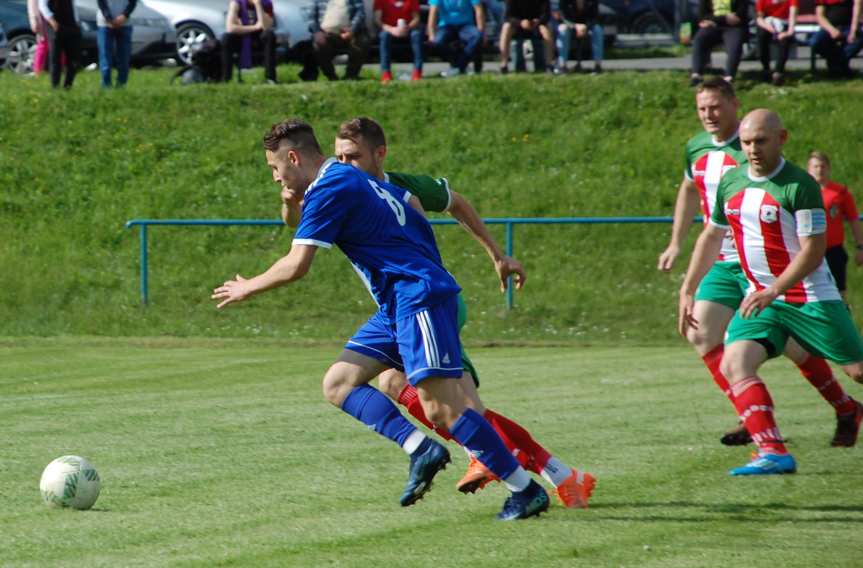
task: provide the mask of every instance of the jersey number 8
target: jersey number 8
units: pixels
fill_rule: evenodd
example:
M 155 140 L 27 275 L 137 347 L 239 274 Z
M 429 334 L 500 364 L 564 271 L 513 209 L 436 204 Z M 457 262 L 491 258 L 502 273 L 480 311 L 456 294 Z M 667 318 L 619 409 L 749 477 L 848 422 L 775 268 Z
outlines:
M 373 180 L 367 180 L 375 192 L 381 199 L 385 200 L 395 215 L 400 225 L 401 226 L 405 226 L 406 220 L 404 205 L 395 197 L 383 188 Z

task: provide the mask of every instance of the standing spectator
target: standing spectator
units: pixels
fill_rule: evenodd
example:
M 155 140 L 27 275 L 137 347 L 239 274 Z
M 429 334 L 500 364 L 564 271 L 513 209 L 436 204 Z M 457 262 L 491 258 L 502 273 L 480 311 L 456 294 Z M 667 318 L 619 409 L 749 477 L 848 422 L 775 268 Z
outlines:
M 49 48 L 46 30 L 46 24 L 39 10 L 38 0 L 27 0 L 28 19 L 31 30 L 36 37 L 36 47 L 32 64 L 32 71 L 34 75 L 39 75 L 45 68 L 49 52 Z
M 392 81 L 390 47 L 393 39 L 403 40 L 409 38 L 412 50 L 414 68 L 411 79 L 415 81 L 421 79 L 423 62 L 423 35 L 421 27 L 419 4 L 418 0 L 374 0 L 374 12 L 375 20 L 380 30 L 379 36 L 380 54 L 381 80 L 383 84 Z
M 699 0 L 699 14 L 698 29 L 693 40 L 691 85 L 694 86 L 702 82 L 704 70 L 710 59 L 710 51 L 722 41 L 726 51 L 726 62 L 724 80 L 729 83 L 734 79 L 741 59 L 743 44 L 747 36 L 748 6 L 747 0 Z
M 849 65 L 850 60 L 863 48 L 863 36 L 860 32 L 860 20 L 861 0 L 816 0 L 816 16 L 820 29 L 811 39 L 812 49 L 826 59 L 830 74 L 840 76 L 850 76 L 852 72 Z
M 435 48 L 441 50 L 450 63 L 450 69 L 443 75 L 450 77 L 460 73 L 464 75 L 469 62 L 473 60 L 482 40 L 485 23 L 481 0 L 429 0 L 430 9 L 428 21 L 428 36 Z M 452 45 L 457 41 L 461 41 L 461 48 L 456 51 Z
M 61 63 L 61 58 L 65 53 L 66 59 L 66 72 L 63 86 L 67 89 L 72 87 L 79 65 L 81 46 L 81 31 L 78 21 L 78 17 L 73 0 L 39 0 L 39 8 L 42 15 L 48 23 L 47 33 L 50 46 L 50 65 L 51 81 L 53 89 L 59 87 L 62 68 Z
M 570 53 L 570 49 L 572 32 L 575 31 L 577 60 L 575 71 L 581 71 L 582 50 L 586 39 L 590 35 L 591 53 L 594 64 L 594 72 L 598 73 L 602 71 L 601 64 L 604 53 L 604 30 L 599 20 L 599 0 L 560 0 L 557 8 L 554 12 L 554 19 L 559 22 L 557 40 L 558 60 L 555 69 L 556 74 L 568 72 L 566 64 Z
M 129 19 L 137 4 L 137 0 L 98 0 L 97 27 L 97 39 L 102 88 L 108 88 L 112 87 L 112 66 L 117 68 L 117 86 L 122 87 L 127 83 L 130 64 L 133 27 L 130 23 Z
M 226 32 L 222 38 L 222 80 L 231 81 L 235 54 L 239 54 L 239 69 L 248 69 L 252 67 L 252 54 L 254 48 L 259 47 L 263 49 L 265 76 L 267 83 L 276 83 L 276 64 L 274 22 L 274 8 L 271 0 L 230 0 L 226 17 Z
M 784 71 L 790 48 L 794 39 L 794 33 L 798 9 L 798 0 L 756 0 L 756 9 L 757 39 L 759 51 L 765 82 L 770 81 L 775 85 L 781 85 L 784 81 Z M 775 42 L 779 48 L 772 76 L 770 69 L 770 47 Z
M 312 6 L 310 30 L 313 35 L 313 40 L 316 57 L 319 68 L 330 81 L 338 80 L 332 61 L 336 54 L 346 52 L 349 57 L 344 79 L 356 80 L 367 55 L 368 47 L 365 18 L 365 6 L 363 0 L 315 0 Z
M 500 36 L 501 73 L 508 73 L 508 67 L 510 51 L 510 44 L 513 38 L 522 39 L 533 39 L 538 33 L 542 43 L 543 50 L 535 48 L 540 47 L 538 40 L 534 42 L 535 50 L 534 57 L 536 72 L 545 71 L 545 66 L 553 61 L 553 53 L 554 45 L 552 32 L 548 24 L 550 17 L 550 0 L 506 0 L 506 8 L 505 17 Z M 544 58 L 540 57 L 539 54 L 544 54 Z
M 863 228 L 860 223 L 858 211 L 853 197 L 846 186 L 834 182 L 829 179 L 831 166 L 829 157 L 824 152 L 814 151 L 810 154 L 807 166 L 808 173 L 820 184 L 827 220 L 827 238 L 825 257 L 842 298 L 847 302 L 846 282 L 848 255 L 844 247 L 845 236 L 843 221 L 848 221 L 856 245 L 855 262 L 858 266 L 863 265 Z

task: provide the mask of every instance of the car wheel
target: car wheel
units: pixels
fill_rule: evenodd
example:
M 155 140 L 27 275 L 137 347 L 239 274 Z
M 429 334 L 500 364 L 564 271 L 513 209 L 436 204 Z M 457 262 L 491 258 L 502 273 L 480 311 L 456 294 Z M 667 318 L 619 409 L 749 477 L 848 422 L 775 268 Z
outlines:
M 178 58 L 186 65 L 191 64 L 191 58 L 193 53 L 205 42 L 214 38 L 212 31 L 203 24 L 194 22 L 184 24 L 178 27 L 176 41 Z
M 638 34 L 666 34 L 670 31 L 666 22 L 657 14 L 653 12 L 648 12 L 639 16 L 633 21 L 632 28 L 633 33 Z
M 36 48 L 36 37 L 30 34 L 22 34 L 10 39 L 8 45 L 8 51 L 6 67 L 15 73 L 24 74 L 32 72 Z

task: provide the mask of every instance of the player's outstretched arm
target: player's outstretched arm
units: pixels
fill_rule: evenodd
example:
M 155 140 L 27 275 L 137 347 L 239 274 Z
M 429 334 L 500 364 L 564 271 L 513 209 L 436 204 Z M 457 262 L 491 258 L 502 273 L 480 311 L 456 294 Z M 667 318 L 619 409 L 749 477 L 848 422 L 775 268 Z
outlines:
M 514 276 L 516 288 L 521 290 L 526 280 L 526 273 L 521 263 L 512 258 L 505 255 L 489 232 L 478 213 L 470 203 L 461 195 L 455 191 L 451 191 L 451 202 L 448 212 L 460 223 L 462 227 L 482 245 L 491 259 L 500 280 L 501 292 L 506 290 L 509 276 Z
M 671 238 L 669 244 L 659 257 L 657 268 L 662 271 L 670 271 L 675 263 L 692 223 L 699 206 L 699 196 L 697 187 L 694 182 L 684 178 L 680 185 L 675 206 Z
M 712 225 L 705 226 L 696 243 L 685 278 L 680 290 L 678 321 L 678 330 L 685 338 L 688 327 L 698 328 L 698 321 L 693 317 L 694 297 L 699 284 L 712 266 L 720 252 L 724 236 L 727 229 Z
M 221 286 L 214 289 L 210 298 L 219 301 L 217 308 L 222 308 L 230 304 L 240 302 L 254 295 L 300 279 L 307 273 L 311 266 L 317 247 L 310 245 L 294 245 L 286 256 L 280 259 L 265 272 L 251 279 L 245 279 L 238 275 L 232 280 L 227 281 Z
M 777 278 L 771 286 L 748 295 L 741 304 L 740 313 L 743 318 L 748 318 L 755 315 L 768 306 L 780 295 L 817 269 L 823 260 L 826 247 L 826 233 L 807 236 L 799 236 L 801 250 Z

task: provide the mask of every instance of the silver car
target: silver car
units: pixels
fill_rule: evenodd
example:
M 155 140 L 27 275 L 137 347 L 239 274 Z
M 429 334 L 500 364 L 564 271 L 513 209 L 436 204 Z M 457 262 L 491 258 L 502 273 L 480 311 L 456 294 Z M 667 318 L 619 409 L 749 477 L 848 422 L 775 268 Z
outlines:
M 6 36 L 5 30 L 0 22 L 0 68 L 4 68 L 8 54 L 8 42 Z
M 191 63 L 191 55 L 207 40 L 220 38 L 225 32 L 225 23 L 229 0 L 141 0 L 144 4 L 160 13 L 168 19 L 176 30 L 176 56 L 185 64 Z M 299 11 L 293 3 L 282 0 L 274 0 L 275 28 L 277 47 L 285 49 L 291 40 L 292 24 L 295 19 L 291 14 Z
M 139 2 L 132 14 L 129 23 L 133 26 L 132 43 L 132 58 L 135 63 L 153 62 L 173 57 L 173 51 L 176 38 L 175 32 L 169 21 L 158 12 L 151 9 Z M 75 0 L 83 36 L 83 61 L 98 60 L 98 51 L 91 53 L 97 32 L 97 19 L 98 5 L 97 0 Z

